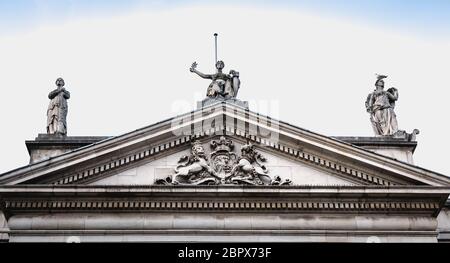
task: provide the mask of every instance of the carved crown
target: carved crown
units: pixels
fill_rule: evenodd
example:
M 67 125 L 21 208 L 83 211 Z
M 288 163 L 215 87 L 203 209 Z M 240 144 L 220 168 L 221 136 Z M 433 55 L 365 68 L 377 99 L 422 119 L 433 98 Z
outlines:
M 229 152 L 233 150 L 234 146 L 233 142 L 231 140 L 227 139 L 223 136 L 221 136 L 219 140 L 213 140 L 211 143 L 211 147 L 213 150 L 217 152 L 221 151 L 225 151 Z
M 204 154 L 203 146 L 200 141 L 196 140 L 192 142 L 191 143 L 191 152 L 194 154 Z

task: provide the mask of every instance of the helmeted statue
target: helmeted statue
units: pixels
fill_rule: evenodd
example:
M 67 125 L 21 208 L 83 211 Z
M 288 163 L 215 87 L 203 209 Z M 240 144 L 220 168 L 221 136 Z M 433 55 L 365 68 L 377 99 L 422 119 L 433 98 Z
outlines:
M 190 69 L 191 72 L 195 73 L 201 77 L 207 79 L 211 79 L 212 81 L 207 90 L 207 97 L 212 98 L 222 98 L 227 99 L 232 98 L 236 98 L 240 85 L 239 72 L 232 70 L 227 74 L 222 72 L 225 65 L 223 61 L 217 61 L 216 66 L 217 72 L 214 74 L 205 74 L 200 72 L 196 70 L 197 64 L 196 62 L 193 63 Z
M 386 136 L 394 135 L 398 130 L 398 126 L 395 112 L 394 111 L 395 103 L 398 99 L 398 91 L 395 87 L 389 88 L 386 92 L 384 89 L 384 79 L 388 77 L 384 75 L 377 75 L 377 79 L 375 84 L 376 88 L 373 92 L 368 95 L 365 105 L 367 110 L 370 114 L 370 118 L 375 135 L 379 135 Z
M 56 81 L 57 88 L 49 93 L 48 98 L 51 100 L 48 107 L 47 114 L 47 134 L 54 134 L 67 135 L 67 126 L 66 119 L 68 110 L 67 101 L 70 97 L 70 94 L 64 87 L 65 84 L 63 78 L 58 78 Z

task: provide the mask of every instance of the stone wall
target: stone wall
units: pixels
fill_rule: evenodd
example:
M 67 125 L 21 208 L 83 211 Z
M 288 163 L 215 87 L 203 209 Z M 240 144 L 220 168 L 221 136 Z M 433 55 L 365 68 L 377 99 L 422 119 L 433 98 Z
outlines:
M 100 214 L 68 213 L 70 214 L 26 215 L 15 215 L 9 221 L 11 232 L 10 242 L 64 242 L 76 240 L 83 242 L 101 242 L 124 241 L 171 242 L 201 241 L 228 242 L 257 242 L 261 241 L 272 242 L 436 242 L 436 219 L 430 217 L 410 216 L 354 215 L 290 214 L 269 214 L 195 213 L 104 213 Z
M 437 219 L 438 221 L 438 228 L 439 234 L 438 238 L 439 242 L 450 242 L 450 202 L 447 202 L 447 205 L 441 211 Z
M 8 242 L 9 238 L 9 230 L 8 223 L 4 215 L 3 211 L 0 211 L 0 242 Z

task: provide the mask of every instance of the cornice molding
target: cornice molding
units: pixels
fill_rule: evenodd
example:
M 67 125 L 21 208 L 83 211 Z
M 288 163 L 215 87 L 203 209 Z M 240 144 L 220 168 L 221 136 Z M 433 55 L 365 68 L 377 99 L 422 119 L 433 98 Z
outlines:
M 346 200 L 338 201 L 317 201 L 312 200 L 304 201 L 291 201 L 283 200 L 279 201 L 261 200 L 234 201 L 204 200 L 181 201 L 183 200 L 172 201 L 158 200 L 160 201 L 140 200 L 80 200 L 76 201 L 70 200 L 57 200 L 47 199 L 21 200 L 5 200 L 3 205 L 5 210 L 11 212 L 37 212 L 41 211 L 52 212 L 103 212 L 107 211 L 132 212 L 153 212 L 171 211 L 186 212 L 283 212 L 337 213 L 364 213 L 375 214 L 379 213 L 386 214 L 423 214 L 430 215 L 434 214 L 439 210 L 440 206 L 439 202 L 421 201 L 414 202 L 408 201 L 365 201 L 361 200 L 355 201 Z
M 225 187 L 207 186 L 118 186 L 114 187 L 104 186 L 39 186 L 0 186 L 0 199 L 2 209 L 6 214 L 28 212 L 103 212 L 107 211 L 124 212 L 165 212 L 239 212 L 260 213 L 282 212 L 291 213 L 339 213 L 400 214 L 420 214 L 432 216 L 437 216 L 440 210 L 444 205 L 450 192 L 450 188 L 436 187 L 372 187 L 309 186 L 259 187 L 229 186 Z

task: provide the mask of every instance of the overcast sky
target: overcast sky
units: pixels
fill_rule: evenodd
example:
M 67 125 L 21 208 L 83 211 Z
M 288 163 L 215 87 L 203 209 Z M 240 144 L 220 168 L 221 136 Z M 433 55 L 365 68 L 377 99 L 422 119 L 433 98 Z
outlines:
M 399 99 L 395 107 L 400 129 L 410 132 L 416 128 L 421 131 L 415 155 L 415 164 L 450 176 L 447 154 L 450 144 L 445 135 L 449 129 L 448 113 L 450 80 L 450 1 L 272 1 L 256 2 L 225 1 L 214 3 L 207 1 L 77 1 L 0 1 L 0 118 L 2 129 L 0 139 L 0 173 L 28 164 L 28 157 L 24 141 L 34 139 L 38 133 L 45 133 L 48 93 L 55 88 L 55 79 L 62 76 L 70 93 L 68 123 L 68 136 L 105 135 L 119 135 L 194 109 L 196 100 L 204 98 L 209 82 L 189 72 L 190 63 L 197 61 L 199 70 L 207 74 L 214 71 L 213 32 L 219 32 L 219 58 L 225 61 L 225 70 L 235 69 L 240 72 L 241 86 L 238 98 L 252 102 L 251 110 L 267 114 L 300 127 L 326 135 L 347 136 L 372 136 L 373 132 L 364 105 L 367 94 L 374 89 L 375 73 L 387 74 L 386 87 L 396 87 L 399 91 Z

